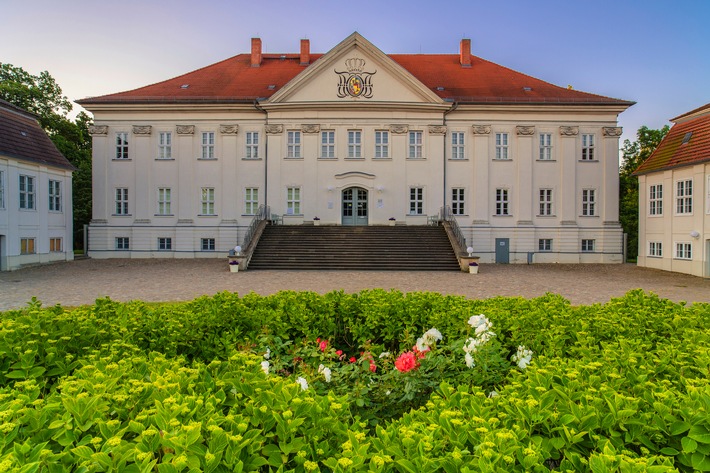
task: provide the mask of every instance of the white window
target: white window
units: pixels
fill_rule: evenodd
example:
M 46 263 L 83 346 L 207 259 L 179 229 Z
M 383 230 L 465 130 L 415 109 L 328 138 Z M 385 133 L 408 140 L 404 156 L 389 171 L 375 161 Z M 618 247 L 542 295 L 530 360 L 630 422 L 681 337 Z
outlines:
M 258 188 L 245 188 L 245 215 L 256 215 L 259 204 L 258 193 Z
M 158 240 L 158 250 L 166 251 L 168 250 L 172 250 L 172 238 L 166 237 L 159 237 Z
M 215 132 L 202 132 L 202 146 L 201 159 L 215 159 Z
M 335 158 L 335 131 L 321 131 L 321 158 Z
M 675 258 L 677 259 L 692 260 L 692 244 L 688 242 L 676 242 L 676 247 Z
M 453 215 L 465 215 L 465 192 L 464 188 L 452 188 L 452 201 L 451 206 Z
M 35 208 L 35 194 L 34 177 L 23 175 L 19 175 L 19 209 L 34 210 Z
M 202 251 L 215 251 L 216 247 L 216 243 L 215 238 L 202 238 L 201 241 L 201 247 Z
M 452 152 L 451 159 L 465 159 L 464 146 L 464 138 L 465 134 L 462 132 L 451 132 L 451 138 Z
M 301 187 L 287 187 L 287 196 L 286 209 L 288 215 L 301 215 Z
M 62 208 L 61 197 L 61 181 L 51 180 L 48 181 L 49 187 L 48 193 L 49 195 L 49 211 L 61 212 Z
M 649 241 L 648 244 L 648 256 L 653 257 L 661 257 L 663 256 L 662 247 L 662 242 L 658 241 Z
M 129 155 L 128 154 L 128 133 L 124 132 L 117 132 L 116 135 L 116 150 L 115 159 L 128 159 Z
M 49 248 L 50 252 L 58 253 L 63 251 L 62 248 L 62 238 L 50 238 L 49 241 Z
M 658 184 L 656 185 L 651 185 L 649 188 L 649 215 L 663 215 L 663 184 Z
M 595 250 L 595 240 L 593 239 L 582 239 L 581 244 L 581 251 L 584 252 L 594 252 Z
M 596 216 L 596 193 L 595 189 L 582 189 L 582 216 Z
M 692 179 L 679 181 L 676 184 L 676 214 L 692 214 L 693 210 L 693 200 L 692 196 L 693 192 L 693 183 Z
M 215 189 L 210 187 L 203 187 L 201 190 L 201 215 L 215 215 Z
M 128 188 L 115 188 L 115 215 L 128 215 Z
M 246 159 L 259 159 L 259 133 L 254 131 L 255 132 L 246 132 Z
M 301 158 L 301 131 L 287 131 L 287 158 Z
M 129 237 L 116 237 L 115 240 L 115 246 L 117 250 L 128 250 L 130 241 L 129 242 Z
M 495 203 L 496 207 L 495 211 L 495 215 L 502 216 L 509 215 L 509 194 L 507 189 L 498 188 L 496 191 L 496 196 Z
M 538 244 L 538 251 L 543 252 L 548 252 L 552 251 L 552 239 L 539 239 Z
M 348 130 L 348 158 L 362 158 L 361 147 L 361 131 L 357 130 Z
M 539 216 L 553 216 L 553 189 L 539 189 Z
M 158 159 L 172 159 L 172 132 L 159 132 L 159 150 Z
M 35 238 L 21 238 L 21 243 L 20 254 L 26 255 L 27 254 L 36 254 L 35 245 Z
M 539 135 L 540 139 L 539 160 L 552 160 L 552 135 L 548 133 L 542 133 Z
M 172 215 L 171 206 L 171 188 L 158 188 L 158 215 Z
M 505 160 L 509 159 L 508 137 L 508 133 L 495 133 L 495 159 L 501 160 Z
M 5 172 L 1 170 L 0 171 L 0 209 L 4 209 L 5 207 L 5 193 L 4 191 L 5 187 L 4 180 Z
M 423 131 L 410 131 L 409 134 L 409 155 L 408 155 L 410 159 L 418 159 L 423 157 Z
M 389 158 L 389 131 L 375 131 L 375 158 Z
M 409 215 L 424 215 L 423 206 L 423 187 L 410 187 L 409 210 Z
M 595 135 L 591 134 L 582 134 L 582 159 L 587 161 L 594 160 L 594 147 Z

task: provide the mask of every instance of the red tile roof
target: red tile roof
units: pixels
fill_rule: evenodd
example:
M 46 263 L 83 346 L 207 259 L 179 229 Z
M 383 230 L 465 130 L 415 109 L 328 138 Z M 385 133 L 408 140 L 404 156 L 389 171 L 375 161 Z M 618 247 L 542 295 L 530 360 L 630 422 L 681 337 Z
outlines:
M 34 116 L 28 112 L 5 101 L 0 99 L 0 156 L 5 156 L 42 165 L 73 170 L 74 168 L 69 162 L 58 150 L 54 144 L 41 127 Z
M 610 98 L 557 86 L 471 55 L 472 67 L 461 67 L 458 54 L 431 55 L 427 54 L 394 54 L 388 56 L 409 72 L 441 98 L 467 103 L 533 103 L 580 104 L 610 104 L 631 106 L 633 102 Z M 270 97 L 308 66 L 301 66 L 299 54 L 264 54 L 260 67 L 251 67 L 251 54 L 241 54 L 220 62 L 168 80 L 125 92 L 83 99 L 76 102 L 83 105 L 107 103 L 220 103 L 249 102 Z M 312 64 L 323 54 L 311 54 L 310 59 Z
M 638 167 L 634 174 L 638 175 L 658 171 L 710 161 L 710 103 L 674 119 L 675 123 L 656 149 L 647 160 Z M 689 132 L 689 140 L 683 144 L 684 139 Z

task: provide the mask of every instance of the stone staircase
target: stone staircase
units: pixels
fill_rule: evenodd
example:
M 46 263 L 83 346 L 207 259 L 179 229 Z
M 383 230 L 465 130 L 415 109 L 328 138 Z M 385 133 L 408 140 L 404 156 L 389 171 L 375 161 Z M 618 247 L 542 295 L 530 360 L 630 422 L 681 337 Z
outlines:
M 267 225 L 255 249 L 248 270 L 270 269 L 291 270 L 366 270 L 417 271 L 459 271 L 459 265 L 454 251 L 443 226 L 359 226 Z

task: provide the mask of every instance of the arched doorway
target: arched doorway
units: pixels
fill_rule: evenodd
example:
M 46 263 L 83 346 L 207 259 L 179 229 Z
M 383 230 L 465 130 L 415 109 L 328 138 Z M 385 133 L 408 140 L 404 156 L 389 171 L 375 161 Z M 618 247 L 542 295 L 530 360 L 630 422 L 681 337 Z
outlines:
M 368 190 L 358 187 L 350 187 L 342 191 L 342 225 L 368 225 Z

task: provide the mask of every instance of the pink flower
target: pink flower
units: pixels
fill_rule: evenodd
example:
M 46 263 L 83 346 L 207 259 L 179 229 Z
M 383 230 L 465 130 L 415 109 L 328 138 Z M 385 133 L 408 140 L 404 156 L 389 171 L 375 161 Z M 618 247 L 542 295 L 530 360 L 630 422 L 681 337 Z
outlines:
M 403 353 L 399 356 L 395 362 L 395 368 L 401 372 L 407 372 L 417 368 L 419 365 L 417 358 L 417 356 L 414 352 L 408 351 Z
M 324 340 L 319 342 L 319 347 L 322 352 L 326 352 L 324 351 L 326 350 L 328 345 L 328 341 L 326 340 Z
M 375 373 L 377 369 L 377 367 L 374 362 L 371 361 L 369 367 L 370 371 L 373 373 Z

